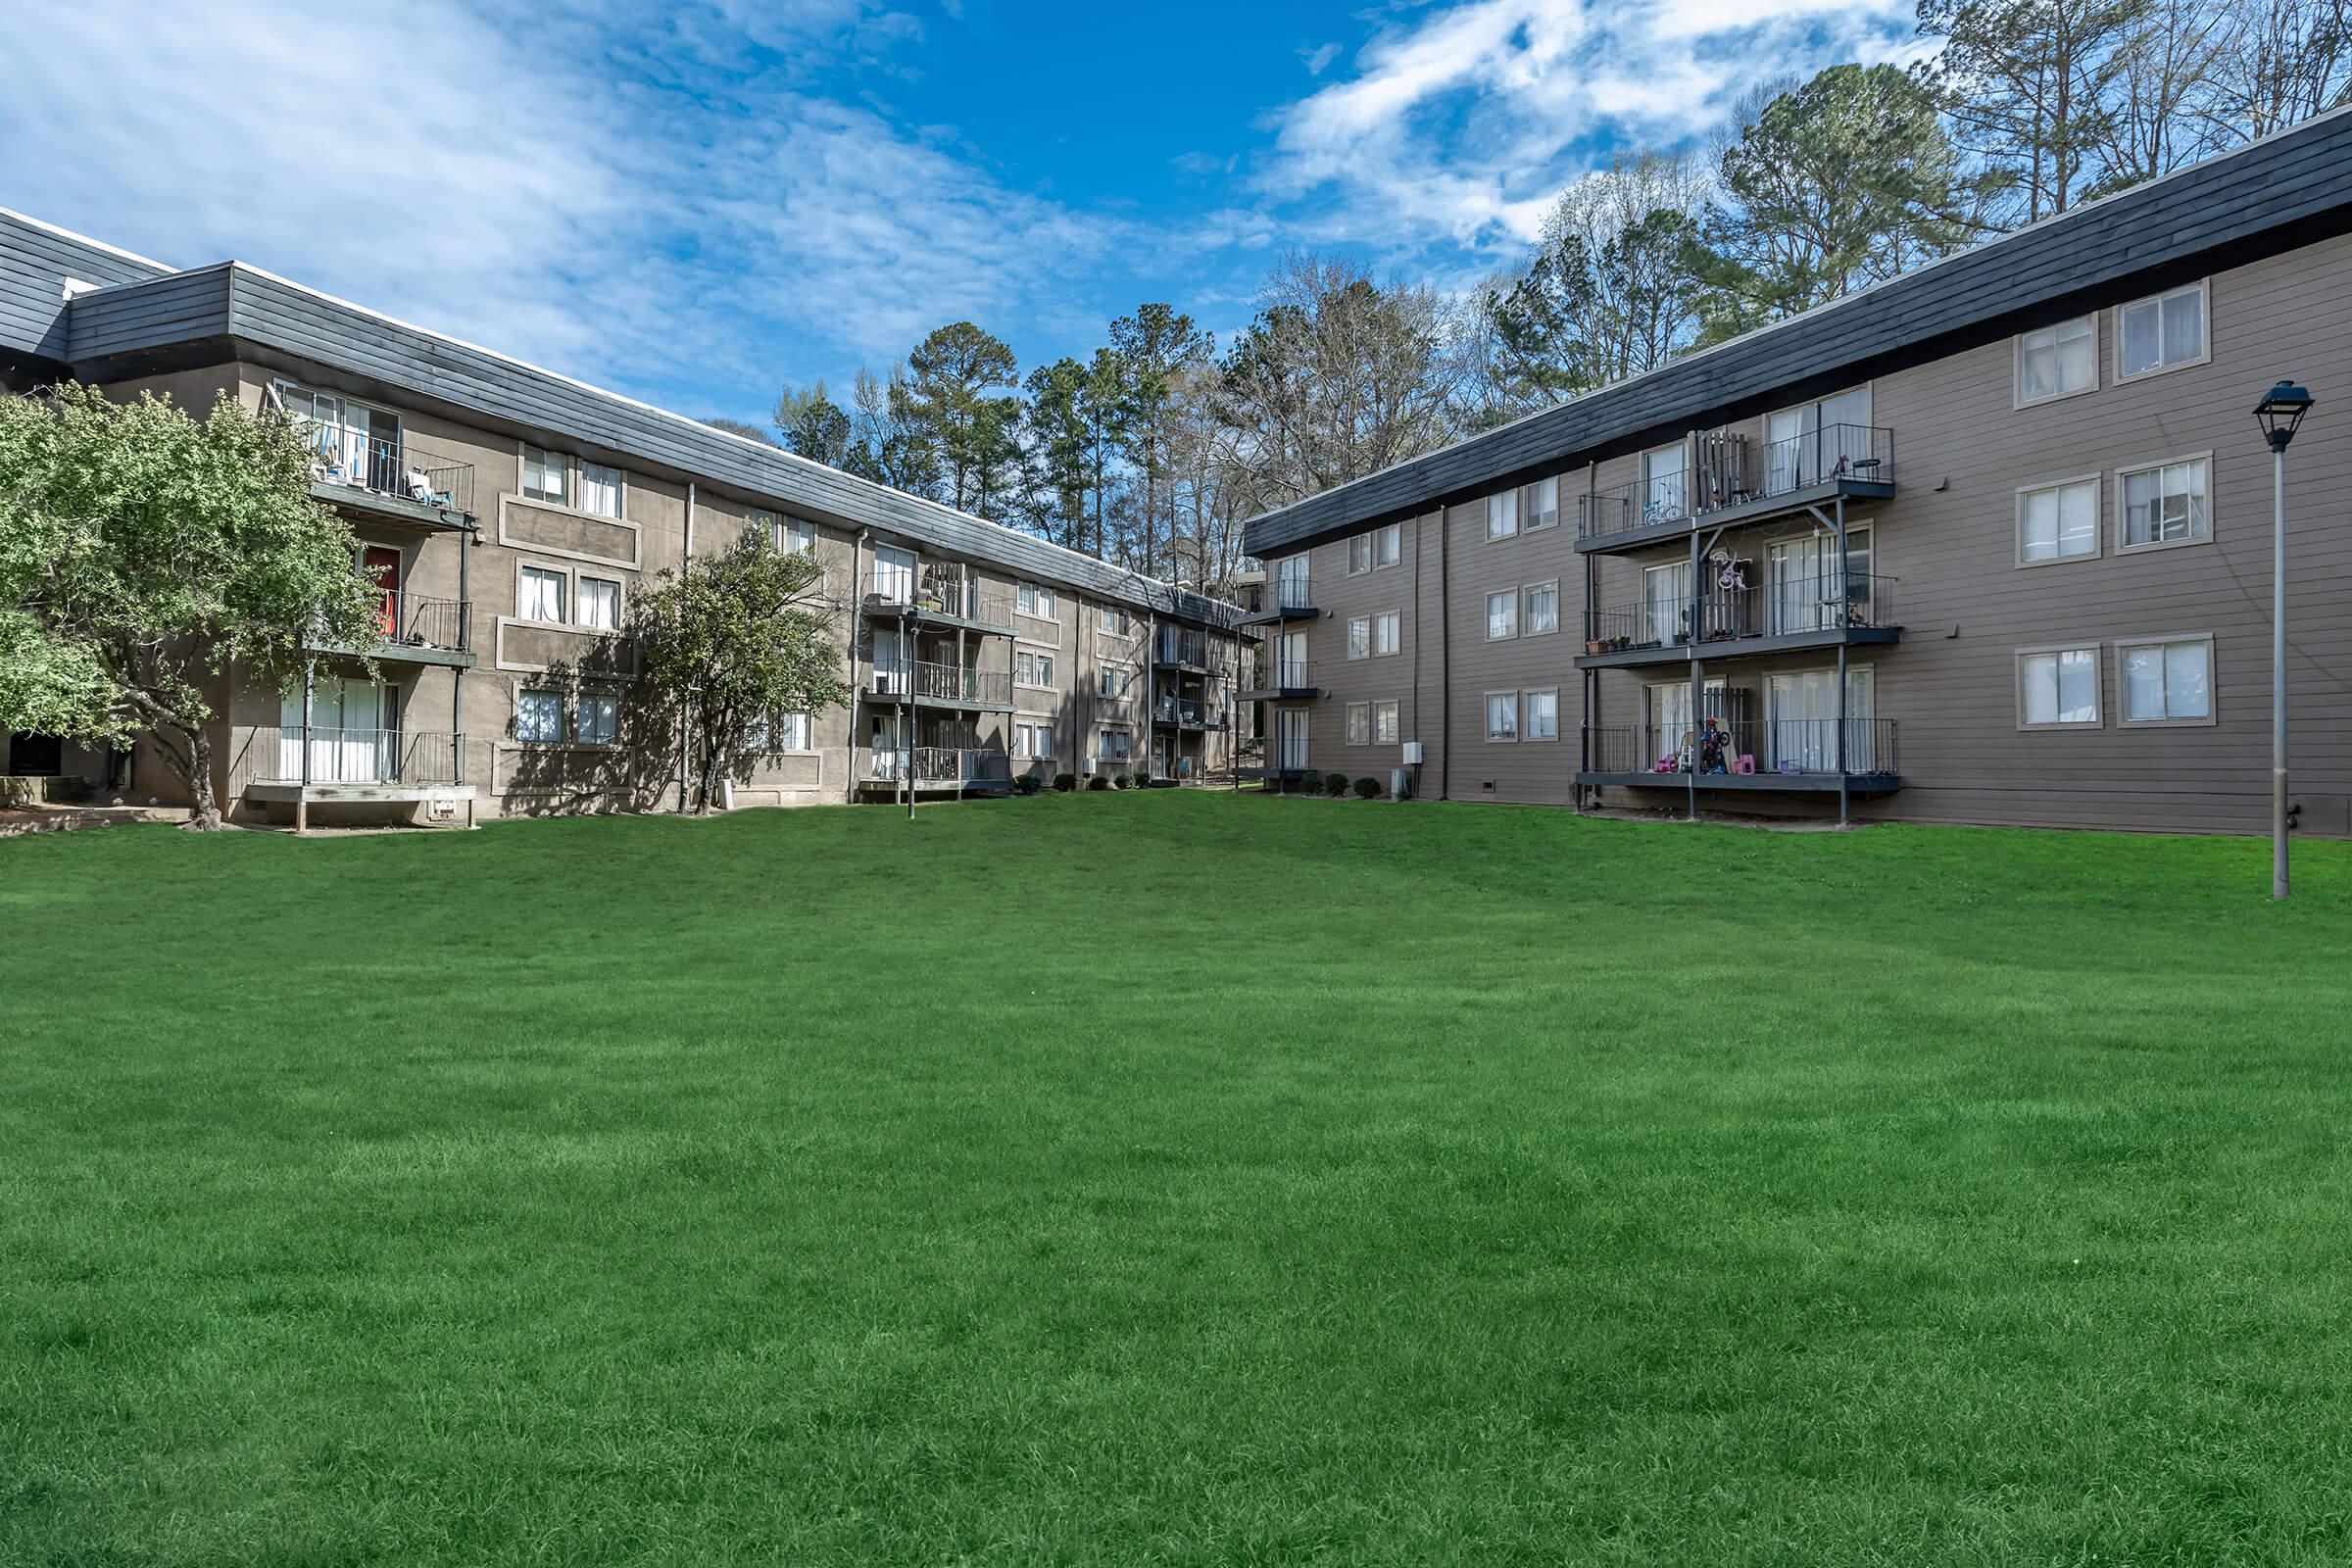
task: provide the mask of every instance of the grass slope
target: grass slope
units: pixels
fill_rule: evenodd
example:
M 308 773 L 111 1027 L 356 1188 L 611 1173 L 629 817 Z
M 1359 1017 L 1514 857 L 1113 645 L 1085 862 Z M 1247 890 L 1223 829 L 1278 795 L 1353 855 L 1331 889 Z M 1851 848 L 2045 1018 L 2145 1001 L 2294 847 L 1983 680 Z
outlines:
M 1161 793 L 928 808 L 514 823 L 475 834 L 315 840 L 129 829 L 0 843 L 0 1561 L 60 1563 L 860 1562 L 2322 1563 L 2352 1556 L 2352 1381 L 2346 846 L 2299 845 L 2297 900 L 2271 906 L 2261 843 L 1904 828 L 1804 836 L 1580 820 L 1556 811 Z

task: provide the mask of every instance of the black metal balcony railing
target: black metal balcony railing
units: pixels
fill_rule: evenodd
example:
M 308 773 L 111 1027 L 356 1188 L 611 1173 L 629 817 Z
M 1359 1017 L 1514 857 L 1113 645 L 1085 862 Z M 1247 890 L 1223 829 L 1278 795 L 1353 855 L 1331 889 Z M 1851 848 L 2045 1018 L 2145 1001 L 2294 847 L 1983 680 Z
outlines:
M 307 781 L 314 784 L 423 784 L 459 782 L 462 740 L 456 733 L 407 731 L 373 728 L 256 726 L 246 754 L 252 760 L 251 776 L 260 781 L 278 783 Z
M 1160 629 L 1154 656 L 1157 662 L 1205 666 L 1209 661 L 1206 635 L 1200 631 L 1181 628 L 1164 627 Z
M 1586 612 L 1586 653 L 1593 655 L 1700 643 L 1705 644 L 1848 628 L 1894 627 L 1897 579 L 1861 572 L 1782 578 L 1761 586 L 1711 589 L 1698 596 L 1662 596 Z
M 919 747 L 911 749 L 865 749 L 863 773 L 870 779 L 899 782 L 910 776 L 920 784 L 956 784 L 1010 781 L 1010 760 L 1004 753 L 974 748 Z
M 1222 727 L 1229 722 L 1229 712 L 1222 706 L 1200 699 L 1161 695 L 1153 711 L 1157 720 L 1164 723 L 1209 727 Z
M 992 625 L 1010 626 L 1015 599 L 1009 591 L 982 587 L 979 581 L 955 568 L 933 565 L 914 572 L 906 567 L 876 564 L 865 572 L 864 593 L 870 602 Z
M 1255 690 L 1300 690 L 1316 687 L 1316 664 L 1312 661 L 1272 656 L 1261 657 L 1255 667 Z
M 319 483 L 347 487 L 438 509 L 471 513 L 473 509 L 473 466 L 407 442 L 318 422 L 300 421 L 300 434 L 313 453 L 313 478 Z
M 416 649 L 464 652 L 469 650 L 469 606 L 466 601 L 416 594 L 406 590 L 377 590 L 379 604 L 374 630 L 382 643 Z
M 1813 776 L 1839 774 L 1854 776 L 1894 775 L 1899 769 L 1897 720 L 1861 717 L 1830 717 L 1716 722 L 1717 741 L 1688 725 L 1662 726 L 1652 724 L 1583 727 L 1588 771 L 1679 775 L 1702 773 Z
M 1685 470 L 1611 487 L 1580 498 L 1579 536 L 1587 539 L 1685 521 L 1707 513 L 1745 505 L 1839 478 L 1890 484 L 1894 478 L 1892 431 L 1882 427 L 1834 423 L 1776 442 L 1757 445 L 1720 443 L 1708 447 L 1704 473 L 1696 479 Z
M 1313 602 L 1307 571 L 1295 569 L 1280 572 L 1273 581 L 1269 603 L 1277 609 L 1294 610 L 1312 608 Z
M 918 662 L 913 667 L 913 694 L 919 699 L 940 701 L 1008 705 L 1011 701 L 1011 672 L 971 669 L 948 663 Z

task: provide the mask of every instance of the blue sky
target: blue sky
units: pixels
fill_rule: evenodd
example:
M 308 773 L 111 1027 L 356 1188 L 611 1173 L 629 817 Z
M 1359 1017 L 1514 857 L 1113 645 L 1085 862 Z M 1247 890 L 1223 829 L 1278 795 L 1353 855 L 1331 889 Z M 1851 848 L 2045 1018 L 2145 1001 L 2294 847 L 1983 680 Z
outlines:
M 180 266 L 236 257 L 364 304 L 691 414 L 760 418 L 779 384 L 887 364 L 932 325 L 969 317 L 1010 341 L 1024 368 L 1100 342 L 1105 320 L 1147 299 L 1168 299 L 1223 337 L 1247 321 L 1257 283 L 1284 248 L 1345 250 L 1387 271 L 1458 289 L 1519 257 L 1559 189 L 1623 147 L 1706 139 L 1743 88 L 1841 59 L 1903 57 L 1911 8 L 1894 0 L 1463 0 L 1357 5 L 825 0 L 405 0 L 401 6 L 319 8 L 303 0 L 157 5 L 144 0 L 12 0 L 0 9 L 0 55 L 22 62 L 0 106 L 0 204 Z

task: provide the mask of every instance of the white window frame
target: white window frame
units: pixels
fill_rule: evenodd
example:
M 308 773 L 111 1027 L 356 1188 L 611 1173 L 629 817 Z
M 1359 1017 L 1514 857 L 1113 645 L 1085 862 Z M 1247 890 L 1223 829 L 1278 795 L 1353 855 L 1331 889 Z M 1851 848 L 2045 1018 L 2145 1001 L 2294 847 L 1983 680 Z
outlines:
M 1345 743 L 1353 748 L 1371 745 L 1371 702 L 1365 701 L 1345 704 Z
M 786 516 L 776 519 L 774 537 L 779 552 L 786 555 L 814 555 L 816 544 L 815 525 L 806 519 Z
M 1014 655 L 1014 684 L 1025 689 L 1050 691 L 1056 690 L 1054 667 L 1055 653 L 1052 651 L 1016 648 Z M 1023 680 L 1020 676 L 1020 662 L 1024 659 L 1031 661 L 1031 679 Z
M 2117 698 L 2116 722 L 2118 728 L 2142 729 L 2167 728 L 2208 728 L 2218 726 L 2220 702 L 2214 634 L 2206 632 L 2154 633 L 2116 638 L 2112 642 Z M 2201 716 L 2186 717 L 2132 718 L 2126 673 L 2126 661 L 2132 650 L 2200 643 L 2204 647 L 2207 712 Z
M 2117 386 L 2210 363 L 2213 354 L 2210 276 L 2122 303 L 2114 309 L 2114 361 Z M 2196 357 L 2162 363 L 2146 370 L 2127 373 L 2124 361 L 2126 336 L 2125 314 L 2134 307 L 2153 304 L 2157 310 L 2161 352 L 2163 302 L 2173 296 L 2194 289 L 2199 295 L 2201 352 Z
M 571 570 L 538 562 L 521 561 L 516 564 L 515 620 L 534 625 L 569 626 L 575 604 Z M 555 579 L 561 602 L 557 607 L 559 613 L 552 618 L 528 612 L 536 609 L 535 596 L 533 602 L 526 604 L 523 591 L 534 573 Z
M 1491 691 L 1484 694 L 1484 720 L 1486 728 L 1486 741 L 1490 744 L 1514 744 L 1518 742 L 1523 728 L 1520 708 L 1520 693 L 1515 689 L 1504 691 Z M 1510 733 L 1497 733 L 1494 722 L 1494 705 L 1498 699 L 1507 700 L 1510 706 Z
M 1371 569 L 1376 571 L 1396 566 L 1401 563 L 1401 524 L 1393 522 L 1372 531 L 1373 540 Z
M 2014 685 L 2016 729 L 2021 732 L 2084 731 L 2105 728 L 2103 690 L 2105 663 L 2101 644 L 2095 640 L 2019 647 L 2014 652 Z M 2085 720 L 2030 721 L 2027 695 L 2027 667 L 2029 660 L 2059 658 L 2069 654 L 2089 654 L 2092 673 L 2091 717 Z
M 805 754 L 814 750 L 812 714 L 806 710 L 781 711 L 775 715 L 770 737 L 772 752 L 782 754 Z
M 1375 700 L 1372 704 L 1372 745 L 1397 745 L 1400 739 L 1399 705 L 1396 700 Z
M 1640 456 L 1638 464 L 1639 486 L 1644 522 L 1668 523 L 1692 515 L 1692 494 L 1693 474 L 1690 441 L 1686 438 L 1644 451 Z M 1652 474 L 1651 460 L 1669 456 L 1675 460 L 1676 466 L 1667 472 L 1680 480 L 1682 491 L 1679 510 L 1663 511 L 1655 517 L 1648 516 L 1658 480 L 1668 474 Z
M 1557 687 L 1526 689 L 1520 695 L 1520 723 L 1522 740 L 1527 743 L 1556 743 L 1560 738 L 1558 692 Z M 1535 734 L 1533 699 L 1548 698 L 1550 702 L 1550 734 Z
M 1016 588 L 1016 612 L 1034 619 L 1058 621 L 1056 591 L 1052 586 L 1031 582 L 1020 582 Z
M 550 746 L 564 744 L 565 706 L 562 691 L 543 688 L 526 688 L 515 692 L 514 729 L 517 744 L 536 746 Z M 553 720 L 551 733 L 546 734 L 526 733 L 524 715 L 526 709 L 536 699 L 553 705 Z
M 1053 723 L 1049 720 L 1021 720 L 1014 725 L 1014 757 L 1021 760 L 1054 761 L 1053 746 Z
M 2101 559 L 2105 551 L 2104 491 L 2103 474 L 2092 472 L 2018 487 L 2015 493 L 2015 565 L 2020 568 L 2039 568 Z M 2092 487 L 2093 526 L 2091 532 L 2091 548 L 2085 552 L 2063 554 L 2040 560 L 2027 558 L 2027 508 L 2030 497 L 2046 492 L 2061 492 L 2085 483 Z
M 1520 635 L 1524 637 L 1547 636 L 1557 634 L 1560 628 L 1560 581 L 1556 578 L 1547 581 L 1528 584 L 1521 591 L 1522 603 L 1519 615 Z M 1551 626 L 1538 630 L 1534 623 L 1533 607 L 1535 594 L 1548 589 L 1552 604 Z
M 1347 624 L 1346 659 L 1350 662 L 1372 658 L 1373 640 L 1373 617 L 1369 613 L 1350 617 Z
M 1485 499 L 1486 539 L 1492 542 L 1516 537 L 1520 531 L 1518 510 L 1519 491 L 1515 488 L 1490 494 Z M 1505 526 L 1497 527 L 1498 520 L 1505 522 Z
M 2206 545 L 2214 542 L 2216 508 L 2212 452 L 2208 450 L 2121 466 L 2113 470 L 2116 511 L 2114 522 L 2115 553 L 2120 556 Z M 2127 541 L 2129 512 L 2128 479 L 2132 475 L 2191 465 L 2204 466 L 2204 532 L 2174 540 L 2158 540 L 2134 545 Z
M 1519 634 L 1518 622 L 1520 590 L 1514 588 L 1491 592 L 1486 595 L 1485 640 L 1492 642 L 1516 639 Z M 1507 628 L 1499 633 L 1495 629 L 1495 612 L 1498 601 L 1509 611 Z
M 1134 760 L 1133 735 L 1131 730 L 1120 727 L 1098 727 L 1098 761 L 1131 763 Z M 1119 749 L 1114 753 L 1110 744 L 1115 737 Z
M 577 493 L 574 508 L 588 515 L 618 521 L 626 518 L 627 473 L 616 466 L 598 463 L 582 458 L 576 463 L 574 477 Z M 609 512 L 590 504 L 589 494 L 591 483 L 611 490 L 612 509 Z M 598 476 L 591 478 L 591 470 Z
M 1372 658 L 1398 656 L 1401 651 L 1401 610 L 1376 612 L 1372 617 Z
M 518 492 L 522 499 L 531 503 L 572 509 L 575 503 L 576 488 L 570 455 L 525 442 L 519 445 L 518 475 Z M 531 482 L 534 455 L 543 473 L 551 470 L 558 475 L 563 488 L 561 494 L 534 493 Z
M 2087 315 L 2072 318 L 2018 334 L 2013 339 L 2012 388 L 2014 409 L 2030 408 L 2097 392 L 2101 387 L 2101 359 L 2098 353 L 2099 313 L 2093 312 Z M 2086 386 L 2061 390 L 2030 398 L 2024 392 L 2023 375 L 2030 339 L 2049 337 L 2054 368 L 2063 363 L 2058 354 L 2058 333 L 2063 329 L 2086 324 L 2092 340 L 2090 360 L 2091 379 Z
M 573 741 L 576 745 L 608 748 L 618 746 L 618 729 L 619 696 L 608 693 L 584 693 L 577 697 L 573 705 Z M 592 737 L 588 732 L 588 716 L 592 709 L 602 711 L 610 721 L 610 734 Z
M 1097 696 L 1102 701 L 1115 702 L 1130 702 L 1137 682 L 1138 669 L 1134 666 L 1104 662 L 1098 668 Z M 1115 691 L 1109 689 L 1114 676 L 1118 681 L 1119 690 Z
M 1541 531 L 1559 525 L 1561 516 L 1559 477 L 1555 475 L 1533 481 L 1521 487 L 1518 512 L 1522 533 Z M 1536 520 L 1543 514 L 1533 504 L 1547 485 L 1551 490 L 1552 504 L 1549 521 Z
M 1373 569 L 1372 562 L 1373 556 L 1372 535 L 1367 532 L 1351 536 L 1348 542 L 1348 575 L 1363 575 Z
M 617 633 L 622 627 L 626 587 L 620 577 L 581 571 L 573 573 L 572 594 L 572 624 L 581 628 Z M 590 582 L 612 589 L 612 618 L 610 626 L 585 619 L 587 597 L 584 588 Z

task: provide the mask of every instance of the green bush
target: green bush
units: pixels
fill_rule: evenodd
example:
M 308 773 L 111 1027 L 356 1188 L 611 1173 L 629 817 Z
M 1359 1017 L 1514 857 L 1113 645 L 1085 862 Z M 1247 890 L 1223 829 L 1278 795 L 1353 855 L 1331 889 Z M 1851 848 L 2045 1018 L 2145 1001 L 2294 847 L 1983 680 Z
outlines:
M 1112 787 L 1122 790 L 1134 788 L 1134 780 L 1133 775 L 1123 772 L 1112 776 Z
M 1343 797 L 1349 787 L 1349 781 L 1344 773 L 1334 771 L 1328 774 L 1323 781 L 1324 794 L 1333 798 Z
M 1360 798 L 1366 800 L 1377 799 L 1382 793 L 1383 787 L 1377 779 L 1368 776 L 1355 779 L 1353 787 L 1355 794 Z
M 1091 778 L 1088 782 L 1088 789 L 1093 790 L 1107 790 L 1113 787 L 1108 778 L 1099 775 Z
M 1015 780 L 1015 790 L 1023 796 L 1032 796 L 1042 792 L 1045 782 L 1034 773 L 1024 773 Z
M 1076 776 L 1069 772 L 1060 772 L 1054 775 L 1053 788 L 1059 792 L 1069 792 L 1075 789 Z

